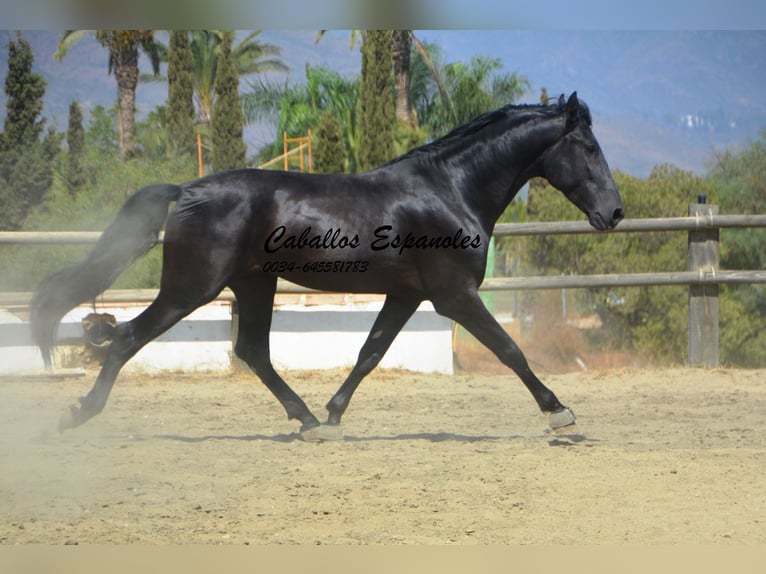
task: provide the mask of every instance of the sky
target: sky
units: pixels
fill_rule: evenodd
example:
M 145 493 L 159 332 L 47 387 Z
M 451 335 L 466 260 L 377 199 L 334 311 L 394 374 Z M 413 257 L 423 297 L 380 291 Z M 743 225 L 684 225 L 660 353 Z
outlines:
M 666 29 L 763 29 L 766 24 L 766 3 L 760 0 L 547 0 L 543 2 L 520 0 L 389 0 L 382 2 L 375 0 L 258 0 L 172 0 L 159 3 L 148 0 L 137 0 L 127 3 L 116 0 L 5 0 L 0 8 L 4 28 L 60 28 L 131 27 L 174 28 L 214 27 L 252 29 L 348 29 L 378 27 L 382 28 L 525 29 L 548 29 L 563 30 L 602 29 L 618 30 L 637 29 L 649 30 Z
M 417 0 L 439 27 L 467 29 L 474 28 L 496 29 L 501 28 L 564 30 L 662 30 L 747 29 L 764 25 L 766 18 L 766 3 L 759 0 L 653 0 L 631 1 L 609 0 L 546 0 L 542 2 L 510 2 L 506 0 L 481 0 L 468 3 L 462 0 Z

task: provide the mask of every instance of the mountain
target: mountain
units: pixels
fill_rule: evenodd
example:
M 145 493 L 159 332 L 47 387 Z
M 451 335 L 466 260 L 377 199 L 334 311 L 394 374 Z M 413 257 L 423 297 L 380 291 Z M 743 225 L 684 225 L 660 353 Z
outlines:
M 669 163 L 702 174 L 713 151 L 749 143 L 766 127 L 766 37 L 764 31 L 684 31 L 680 32 L 610 31 L 576 31 L 424 30 L 415 32 L 420 41 L 437 43 L 443 50 L 445 62 L 468 61 L 473 54 L 500 58 L 505 69 L 527 77 L 532 86 L 524 101 L 535 102 L 544 86 L 550 95 L 575 91 L 590 105 L 594 120 L 594 129 L 612 167 L 644 178 L 656 164 Z M 86 111 L 97 104 L 111 106 L 116 99 L 116 84 L 107 71 L 107 52 L 90 36 L 74 47 L 61 64 L 53 56 L 61 31 L 23 31 L 35 54 L 35 69 L 48 80 L 44 113 L 60 130 L 66 129 L 68 105 L 76 98 Z M 358 46 L 350 50 L 348 31 L 331 31 L 317 44 L 315 30 L 265 30 L 259 38 L 282 47 L 282 59 L 291 67 L 291 73 L 273 76 L 277 82 L 303 82 L 306 64 L 327 66 L 347 75 L 359 74 L 360 62 Z M 166 83 L 152 82 L 139 85 L 137 100 L 139 118 L 166 99 Z M 251 154 L 274 137 L 273 126 L 259 125 L 245 130 Z M 7 72 L 7 44 L 13 33 L 0 30 L 0 74 Z M 5 109 L 5 95 L 0 93 L 0 108 Z M 151 70 L 145 61 L 142 72 Z

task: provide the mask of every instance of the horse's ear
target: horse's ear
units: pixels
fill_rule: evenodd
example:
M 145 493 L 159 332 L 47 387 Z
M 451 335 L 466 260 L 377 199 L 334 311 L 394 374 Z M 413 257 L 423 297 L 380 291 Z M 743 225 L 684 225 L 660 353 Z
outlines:
M 564 107 L 566 103 L 565 95 L 563 93 L 559 95 L 558 103 L 559 107 Z
M 577 96 L 577 92 L 575 90 L 570 96 L 566 104 L 566 109 L 569 114 L 577 113 L 580 107 L 580 104 Z
M 571 94 L 566 103 L 566 118 L 567 128 L 571 129 L 576 126 L 580 116 L 580 103 L 577 96 L 577 92 L 576 91 Z

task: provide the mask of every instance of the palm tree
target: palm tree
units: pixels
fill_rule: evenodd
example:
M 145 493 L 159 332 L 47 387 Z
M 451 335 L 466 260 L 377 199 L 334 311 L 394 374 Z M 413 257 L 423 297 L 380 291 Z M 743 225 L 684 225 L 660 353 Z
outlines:
M 316 127 L 322 114 L 326 112 L 332 115 L 339 123 L 348 158 L 345 171 L 352 172 L 356 171 L 358 165 L 359 139 L 357 120 L 359 85 L 358 79 L 347 79 L 335 71 L 306 65 L 306 85 L 289 85 L 279 86 L 261 81 L 251 84 L 251 90 L 242 96 L 246 124 L 267 120 L 276 121 L 277 140 L 273 146 L 263 150 L 269 160 L 274 155 L 281 153 L 282 133 L 287 132 L 288 136 L 298 136 L 306 134 L 307 129 Z
M 218 58 L 225 30 L 196 30 L 191 32 L 191 44 L 193 59 L 194 91 L 200 124 L 210 125 L 214 100 L 214 89 Z M 259 42 L 256 38 L 262 31 L 256 29 L 233 47 L 231 56 L 236 70 L 240 77 L 248 75 L 276 71 L 285 72 L 290 68 L 277 58 L 281 53 L 281 49 L 272 44 Z
M 438 46 L 430 45 L 426 48 L 431 54 L 431 64 L 426 64 L 420 57 L 416 57 L 412 63 L 413 75 L 413 85 L 412 90 L 414 103 L 421 125 L 426 128 L 432 137 L 437 137 L 487 111 L 517 100 L 530 85 L 527 79 L 514 73 L 501 73 L 502 63 L 500 59 L 477 56 L 472 57 L 468 64 L 458 62 L 440 65 L 441 55 Z M 444 84 L 438 87 L 433 81 L 430 67 L 436 61 Z
M 70 48 L 87 34 L 94 33 L 97 41 L 109 51 L 108 69 L 110 74 L 114 74 L 118 87 L 118 93 L 120 148 L 123 157 L 129 157 L 133 151 L 135 127 L 135 96 L 139 75 L 138 63 L 140 49 L 149 57 L 155 75 L 159 73 L 160 57 L 160 48 L 154 37 L 154 30 L 67 30 L 62 37 L 55 53 L 56 60 L 62 61 Z
M 415 127 L 415 116 L 413 112 L 411 93 L 411 80 L 410 63 L 413 35 L 411 30 L 394 30 L 392 36 L 392 54 L 394 71 L 395 109 L 397 120 L 406 126 Z
M 497 74 L 502 65 L 501 59 L 478 56 L 473 56 L 468 65 L 461 63 L 452 63 L 445 66 L 443 73 L 447 90 L 453 103 L 453 108 L 448 116 L 449 121 L 455 125 L 460 125 L 485 112 L 516 100 L 528 86 L 528 82 L 515 74 Z
M 428 68 L 443 100 L 443 106 L 449 107 L 447 94 L 442 85 L 442 81 L 437 68 L 433 62 L 427 49 L 414 34 L 412 30 L 394 30 L 392 37 L 392 47 L 394 71 L 395 106 L 397 120 L 406 127 L 417 128 L 417 120 L 412 103 L 411 92 L 411 82 L 412 74 L 410 62 L 411 51 L 413 45 Z M 365 30 L 350 30 L 350 48 L 353 49 L 357 39 L 364 39 Z M 320 41 L 327 31 L 321 29 L 317 35 L 316 42 Z

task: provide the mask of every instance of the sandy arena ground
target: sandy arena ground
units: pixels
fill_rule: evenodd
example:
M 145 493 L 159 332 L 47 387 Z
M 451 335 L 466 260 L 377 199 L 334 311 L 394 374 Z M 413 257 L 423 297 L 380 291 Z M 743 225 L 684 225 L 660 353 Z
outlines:
M 766 542 L 766 370 L 672 370 L 622 370 L 546 376 L 544 380 L 578 415 L 578 434 L 560 437 L 546 431 L 547 422 L 519 381 L 512 375 L 427 375 L 377 370 L 362 384 L 344 419 L 345 440 L 311 445 L 300 440 L 295 421 L 289 421 L 268 391 L 251 377 L 241 375 L 120 377 L 104 412 L 84 426 L 61 435 L 54 429 L 62 409 L 90 388 L 94 376 L 64 381 L 0 380 L 0 540 L 1 544 L 182 543 L 229 544 L 529 544 L 676 543 L 749 544 Z M 286 378 L 320 417 L 343 372 L 288 372 Z

